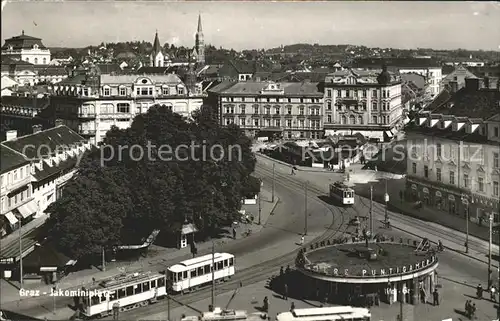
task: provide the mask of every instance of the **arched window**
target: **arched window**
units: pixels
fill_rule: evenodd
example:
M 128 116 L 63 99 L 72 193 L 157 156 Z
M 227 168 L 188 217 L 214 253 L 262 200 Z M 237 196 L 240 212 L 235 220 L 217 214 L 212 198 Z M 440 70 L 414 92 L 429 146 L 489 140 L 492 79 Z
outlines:
M 363 124 L 363 117 L 362 116 L 358 116 L 358 122 L 359 124 Z
M 43 58 L 43 64 L 47 64 L 47 58 Z
M 356 124 L 356 119 L 354 115 L 352 115 L 348 118 L 350 118 L 350 124 Z
M 342 116 L 341 118 L 341 122 L 342 124 L 346 124 L 347 120 L 346 116 Z
M 34 58 L 34 64 L 38 64 L 38 58 Z

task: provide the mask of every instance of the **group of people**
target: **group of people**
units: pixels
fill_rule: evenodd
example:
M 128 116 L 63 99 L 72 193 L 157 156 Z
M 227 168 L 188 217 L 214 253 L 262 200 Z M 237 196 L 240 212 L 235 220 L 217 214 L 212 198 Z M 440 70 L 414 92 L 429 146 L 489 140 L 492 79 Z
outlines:
M 476 304 L 471 302 L 471 300 L 467 300 L 465 304 L 465 311 L 468 318 L 471 319 L 474 317 L 475 317 L 476 308 Z

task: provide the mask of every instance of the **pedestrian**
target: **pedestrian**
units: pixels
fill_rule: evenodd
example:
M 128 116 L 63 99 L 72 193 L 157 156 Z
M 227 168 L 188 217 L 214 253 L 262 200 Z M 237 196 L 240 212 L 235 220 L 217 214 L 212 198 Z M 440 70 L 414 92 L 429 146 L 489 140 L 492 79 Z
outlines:
M 471 319 L 471 304 L 470 300 L 466 300 L 465 306 L 465 310 L 467 318 Z
M 268 298 L 266 295 L 263 301 L 263 311 L 266 313 L 268 313 L 269 309 L 269 303 Z
M 290 312 L 293 312 L 295 310 L 295 306 L 294 302 L 291 303 Z
M 496 288 L 493 286 L 491 286 L 490 291 L 490 299 L 494 302 L 496 302 Z
M 92 280 L 93 285 L 95 285 L 96 281 L 95 277 L 93 277 Z
M 236 231 L 234 227 L 233 230 L 233 239 L 236 239 Z
M 242 282 L 241 280 L 239 284 L 240 288 L 242 287 Z
M 476 309 L 476 305 L 474 302 L 471 308 L 471 319 L 474 319 L 475 317 Z
M 434 289 L 433 296 L 433 305 L 435 306 L 439 306 L 439 294 L 437 290 L 437 289 L 438 288 Z
M 305 236 L 303 235 L 301 236 L 300 245 L 304 245 L 305 240 Z
M 287 265 L 287 267 L 285 271 L 285 274 L 289 274 L 291 272 L 290 265 Z
M 483 288 L 482 288 L 481 284 L 479 284 L 476 289 L 477 291 L 476 290 L 477 297 L 478 299 L 482 299 L 483 292 Z
M 286 282 L 284 285 L 284 293 L 283 298 L 284 300 L 288 300 L 288 286 Z
M 284 270 L 283 266 L 281 266 L 280 271 L 280 276 L 283 276 L 284 274 Z

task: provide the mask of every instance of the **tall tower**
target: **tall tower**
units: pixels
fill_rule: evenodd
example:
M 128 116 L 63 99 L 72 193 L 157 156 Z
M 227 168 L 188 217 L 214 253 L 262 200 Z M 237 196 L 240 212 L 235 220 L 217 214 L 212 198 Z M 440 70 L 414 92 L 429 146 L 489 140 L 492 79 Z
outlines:
M 150 66 L 155 67 L 164 67 L 164 56 L 162 52 L 162 48 L 159 41 L 158 32 L 156 32 L 154 41 L 153 45 L 153 49 L 151 54 L 150 57 Z
M 198 25 L 195 42 L 195 48 L 197 55 L 197 63 L 200 64 L 205 64 L 205 53 L 204 38 L 202 28 L 201 15 L 200 13 L 198 21 Z

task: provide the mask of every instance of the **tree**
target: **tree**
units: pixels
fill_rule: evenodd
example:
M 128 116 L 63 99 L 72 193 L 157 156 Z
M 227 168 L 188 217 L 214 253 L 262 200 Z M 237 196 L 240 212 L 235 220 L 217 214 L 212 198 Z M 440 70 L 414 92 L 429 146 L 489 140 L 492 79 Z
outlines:
M 174 113 L 165 106 L 152 106 L 146 114 L 137 115 L 129 129 L 112 128 L 106 135 L 101 149 L 89 154 L 79 170 L 80 175 L 68 186 L 63 198 L 50 207 L 51 218 L 49 222 L 53 237 L 63 250 L 77 258 L 100 253 L 100 249 L 104 246 L 135 242 L 159 228 L 163 233 L 176 233 L 185 221 L 194 222 L 202 234 L 208 235 L 216 229 L 233 221 L 241 207 L 241 199 L 250 191 L 255 191 L 255 180 L 250 176 L 255 169 L 255 159 L 251 151 L 251 142 L 237 126 L 221 127 L 207 108 L 194 114 L 191 120 Z

